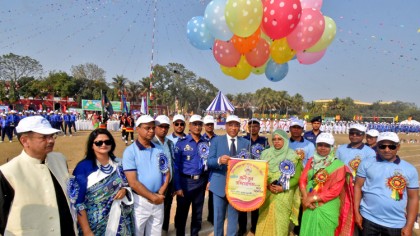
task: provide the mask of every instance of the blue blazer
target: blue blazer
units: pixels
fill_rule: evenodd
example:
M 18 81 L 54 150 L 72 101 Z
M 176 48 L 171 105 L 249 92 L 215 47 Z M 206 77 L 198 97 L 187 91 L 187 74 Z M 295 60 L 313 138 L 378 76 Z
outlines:
M 218 196 L 223 198 L 226 194 L 225 190 L 226 184 L 226 179 L 227 165 L 221 164 L 220 166 L 218 163 L 218 158 L 224 155 L 230 155 L 228 143 L 227 135 L 224 135 L 216 137 L 211 140 L 210 150 L 208 160 L 208 166 L 212 173 L 210 182 L 210 186 L 209 190 Z M 249 150 L 250 142 L 242 137 L 237 136 L 237 153 L 244 149 Z

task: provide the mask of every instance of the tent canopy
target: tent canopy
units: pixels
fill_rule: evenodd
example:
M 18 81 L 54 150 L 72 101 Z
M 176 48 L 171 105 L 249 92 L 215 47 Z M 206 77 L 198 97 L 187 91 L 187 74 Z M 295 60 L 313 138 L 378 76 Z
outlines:
M 420 122 L 419 122 L 415 120 L 405 120 L 400 123 L 400 124 L 415 125 L 420 125 Z
M 222 113 L 228 112 L 233 112 L 235 108 L 234 107 L 230 101 L 226 98 L 226 96 L 221 93 L 221 91 L 220 90 L 212 102 L 206 110 L 207 112 Z

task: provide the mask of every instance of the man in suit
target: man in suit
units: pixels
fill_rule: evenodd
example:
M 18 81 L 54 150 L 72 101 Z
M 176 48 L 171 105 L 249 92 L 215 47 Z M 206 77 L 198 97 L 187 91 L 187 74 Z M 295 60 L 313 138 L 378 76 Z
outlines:
M 227 207 L 228 215 L 227 235 L 232 236 L 236 235 L 238 219 L 238 211 L 229 204 L 226 198 L 226 194 L 225 190 L 226 182 L 227 165 L 230 158 L 235 157 L 240 150 L 249 150 L 249 141 L 241 137 L 237 136 L 240 130 L 240 119 L 235 115 L 229 115 L 226 120 L 226 131 L 227 135 L 218 136 L 211 140 L 210 151 L 208 161 L 208 166 L 212 173 L 210 185 L 210 189 L 213 193 L 214 209 L 214 236 L 224 236 L 224 221 Z

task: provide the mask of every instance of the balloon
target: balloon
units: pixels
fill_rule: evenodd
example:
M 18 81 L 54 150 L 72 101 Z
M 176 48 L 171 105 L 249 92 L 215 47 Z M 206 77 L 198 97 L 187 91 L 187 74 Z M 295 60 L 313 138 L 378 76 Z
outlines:
M 231 76 L 233 75 L 233 71 L 234 67 L 226 67 L 222 65 L 220 65 L 221 71 L 226 75 Z
M 197 16 L 190 19 L 187 24 L 187 36 L 191 44 L 198 49 L 203 50 L 207 50 L 212 48 L 214 41 L 214 39 L 206 27 L 202 16 Z
M 309 48 L 317 43 L 321 37 L 325 28 L 324 25 L 325 24 L 323 14 L 318 10 L 314 9 L 303 9 L 301 19 L 297 27 L 287 36 L 287 40 L 290 47 L 296 51 L 302 51 Z
M 267 43 L 271 44 L 273 42 L 273 38 L 272 40 L 269 36 L 268 37 L 262 28 L 261 33 L 260 39 L 261 38 L 262 38 L 266 40 L 267 42 Z
M 284 79 L 288 72 L 288 64 L 286 63 L 282 64 L 278 64 L 273 61 L 274 60 L 269 60 L 269 63 L 268 61 L 265 71 L 266 78 L 273 82 L 277 82 L 282 80 L 283 79 Z
M 213 48 L 213 53 L 214 57 L 218 63 L 224 66 L 228 67 L 232 67 L 237 65 L 241 57 L 241 55 L 235 48 L 232 42 L 230 41 L 227 42 L 219 40 L 215 40 Z
M 233 68 L 232 69 L 232 77 L 239 80 L 245 80 L 250 74 L 252 70 L 252 68 L 247 62 L 244 56 L 242 56 L 239 63 Z
M 252 68 L 252 73 L 258 75 L 260 75 L 264 73 L 266 68 L 266 66 L 268 62 L 268 59 L 267 62 L 263 65 L 259 67 L 256 67 Z
M 228 0 L 212 0 L 207 6 L 205 10 L 204 19 L 207 28 L 214 38 L 226 41 L 231 39 L 233 35 L 226 23 L 225 18 L 225 11 L 226 1 Z
M 276 63 L 281 64 L 288 62 L 290 60 L 295 56 L 296 52 L 292 49 L 290 47 L 287 42 L 286 38 L 281 38 L 283 39 L 274 40 L 270 47 L 271 57 Z
M 303 64 L 308 65 L 313 64 L 319 61 L 324 55 L 326 51 L 326 49 L 322 50 L 324 51 L 316 52 L 311 52 L 313 53 L 307 52 L 298 52 L 296 55 L 298 60 L 300 64 Z
M 299 22 L 301 15 L 302 11 L 301 4 L 299 0 L 264 0 L 263 3 L 264 10 L 263 14 L 262 27 L 264 28 L 264 32 L 272 39 L 277 39 L 285 37 L 291 33 L 297 26 Z
M 230 30 L 236 35 L 242 37 L 247 37 L 253 34 L 259 27 L 261 23 L 263 12 L 263 8 L 261 0 L 227 0 L 226 4 L 225 13 L 226 22 Z
M 260 29 L 257 29 L 251 36 L 243 38 L 236 35 L 233 36 L 231 40 L 233 43 L 236 49 L 242 54 L 248 53 L 249 52 L 256 47 L 260 37 Z
M 325 24 L 325 28 L 323 33 L 321 37 L 316 44 L 306 50 L 308 52 L 318 52 L 323 50 L 329 46 L 331 44 L 335 37 L 336 33 L 336 25 L 334 21 L 334 20 L 327 16 L 324 16 Z
M 260 38 L 255 48 L 250 51 L 251 52 L 245 54 L 246 59 L 249 64 L 254 67 L 259 67 L 265 64 L 269 58 L 270 54 L 270 48 L 268 43 L 264 39 Z
M 321 9 L 323 1 L 321 0 L 300 0 L 302 7 L 302 9 L 311 8 L 313 8 L 319 10 Z

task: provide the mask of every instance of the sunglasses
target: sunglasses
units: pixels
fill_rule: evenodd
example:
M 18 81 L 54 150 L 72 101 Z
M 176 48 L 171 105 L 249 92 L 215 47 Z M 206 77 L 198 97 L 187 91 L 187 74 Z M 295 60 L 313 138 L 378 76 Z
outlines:
M 163 129 L 169 129 L 169 125 L 158 125 L 160 126 L 156 126 Z
M 112 141 L 110 140 L 102 140 L 104 141 L 100 140 L 102 141 L 95 141 L 94 144 L 98 147 L 102 146 L 104 144 L 107 146 L 112 145 Z
M 174 123 L 175 126 L 185 126 L 185 123 Z
M 364 134 L 364 132 L 351 131 L 350 133 L 349 131 L 349 135 L 363 136 Z
M 385 150 L 387 147 L 391 150 L 395 150 L 397 149 L 397 145 L 393 144 L 389 145 L 385 145 L 381 144 L 383 145 L 378 145 L 378 148 L 382 150 Z
M 190 123 L 194 126 L 202 127 L 203 125 L 203 123 L 199 122 L 195 123 L 197 122 L 192 122 L 194 123 Z

